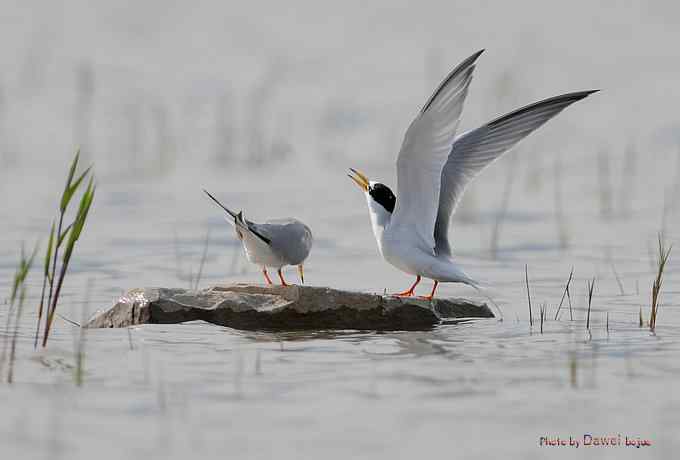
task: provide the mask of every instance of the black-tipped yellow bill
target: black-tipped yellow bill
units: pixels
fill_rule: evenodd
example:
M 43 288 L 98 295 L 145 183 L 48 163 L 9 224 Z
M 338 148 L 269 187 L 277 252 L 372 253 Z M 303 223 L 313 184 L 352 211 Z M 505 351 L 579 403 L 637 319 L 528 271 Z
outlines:
M 358 171 L 352 168 L 349 168 L 352 174 L 348 174 L 348 178 L 349 177 L 365 192 L 367 192 L 369 188 L 369 179 L 365 175 Z
M 300 276 L 301 284 L 304 284 L 304 272 L 303 265 L 301 264 L 297 266 L 299 275 Z

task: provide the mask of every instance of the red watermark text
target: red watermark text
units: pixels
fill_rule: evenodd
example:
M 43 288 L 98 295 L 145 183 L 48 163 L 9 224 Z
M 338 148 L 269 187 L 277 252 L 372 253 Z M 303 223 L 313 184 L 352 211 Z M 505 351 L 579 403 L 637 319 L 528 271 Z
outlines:
M 618 434 L 614 435 L 599 435 L 586 433 L 581 436 L 543 436 L 539 437 L 539 446 L 544 447 L 570 447 L 575 448 L 586 447 L 632 447 L 637 448 L 646 447 L 650 447 L 652 444 L 651 440 L 635 436 Z

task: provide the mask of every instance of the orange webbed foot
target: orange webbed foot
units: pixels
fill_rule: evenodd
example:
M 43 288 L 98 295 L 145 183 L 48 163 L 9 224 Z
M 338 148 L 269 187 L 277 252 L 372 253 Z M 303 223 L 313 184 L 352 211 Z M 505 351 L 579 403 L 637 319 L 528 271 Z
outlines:
M 415 289 L 419 282 L 420 282 L 421 278 L 420 276 L 417 276 L 416 280 L 412 286 L 407 290 L 402 292 L 396 293 L 390 295 L 397 297 L 410 297 L 414 295 Z

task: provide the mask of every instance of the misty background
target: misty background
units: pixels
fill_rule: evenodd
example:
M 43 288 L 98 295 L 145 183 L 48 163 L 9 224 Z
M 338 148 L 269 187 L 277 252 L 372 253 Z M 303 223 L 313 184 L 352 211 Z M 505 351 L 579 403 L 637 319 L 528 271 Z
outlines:
M 538 436 L 621 433 L 650 438 L 662 458 L 678 451 L 679 395 L 667 389 L 680 375 L 676 362 L 680 350 L 679 259 L 675 248 L 666 270 L 657 331 L 637 325 L 641 314 L 648 318 L 658 233 L 678 247 L 680 215 L 679 2 L 410 1 L 334 2 L 0 1 L 0 304 L 5 305 L 21 245 L 45 244 L 72 157 L 80 145 L 83 165 L 93 164 L 98 188 L 60 299 L 59 313 L 76 320 L 107 306 L 122 293 L 136 286 L 201 287 L 227 282 L 262 282 L 259 268 L 247 263 L 220 210 L 203 195 L 202 187 L 253 221 L 293 215 L 311 226 L 316 241 L 304 269 L 307 284 L 383 293 L 404 290 L 413 280 L 380 259 L 361 194 L 345 174 L 351 166 L 396 189 L 395 161 L 405 130 L 434 88 L 457 63 L 482 48 L 459 128 L 468 130 L 521 106 L 569 91 L 602 90 L 571 106 L 482 173 L 467 190 L 452 227 L 451 241 L 460 263 L 472 277 L 487 282 L 506 318 L 407 333 L 325 332 L 278 334 L 239 331 L 198 322 L 88 332 L 83 387 L 73 386 L 74 326 L 58 320 L 47 351 L 34 352 L 32 340 L 42 272 L 34 268 L 19 332 L 15 385 L 0 385 L 0 443 L 9 458 L 117 458 L 182 458 L 200 456 L 357 458 L 357 452 L 375 458 L 411 458 L 435 451 L 475 458 L 536 456 Z M 535 318 L 541 306 L 549 311 L 544 333 L 529 325 L 525 270 L 531 283 Z M 573 266 L 573 312 L 551 319 Z M 446 283 L 437 294 L 481 300 L 475 291 Z M 586 334 L 586 280 L 597 280 Z M 597 450 L 598 456 L 621 459 L 621 449 Z
M 597 101 L 579 113 L 566 114 L 559 127 L 548 127 L 539 136 L 552 150 L 581 147 L 621 150 L 631 142 L 658 148 L 676 148 L 679 137 L 676 105 L 678 66 L 676 45 L 680 32 L 673 22 L 678 12 L 674 2 L 561 3 L 531 2 L 398 2 L 216 2 L 5 2 L 2 6 L 2 56 L 0 113 L 2 168 L 47 168 L 64 163 L 79 144 L 95 163 L 100 177 L 140 174 L 157 176 L 182 170 L 221 167 L 226 173 L 257 166 L 275 170 L 283 162 L 310 163 L 319 169 L 351 161 L 391 165 L 405 129 L 422 102 L 448 71 L 478 48 L 487 49 L 479 65 L 461 124 L 466 130 L 518 106 L 567 91 L 595 88 L 604 90 Z

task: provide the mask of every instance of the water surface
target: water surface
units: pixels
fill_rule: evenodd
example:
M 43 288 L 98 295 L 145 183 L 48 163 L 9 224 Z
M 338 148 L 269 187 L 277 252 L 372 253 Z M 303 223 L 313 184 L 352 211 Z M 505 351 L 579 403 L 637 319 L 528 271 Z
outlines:
M 504 320 L 482 320 L 419 332 L 325 331 L 283 334 L 246 332 L 200 323 L 87 331 L 84 386 L 74 386 L 74 326 L 58 320 L 47 351 L 33 352 L 32 338 L 41 278 L 34 271 L 19 336 L 15 384 L 0 384 L 0 442 L 4 458 L 312 458 L 409 458 L 426 455 L 468 458 L 574 456 L 573 447 L 539 447 L 541 437 L 625 436 L 652 441 L 651 448 L 578 448 L 601 458 L 669 457 L 680 448 L 680 400 L 674 389 L 680 377 L 679 259 L 674 251 L 667 268 L 656 332 L 638 326 L 640 309 L 648 320 L 657 233 L 663 230 L 667 244 L 678 243 L 680 164 L 677 117 L 677 28 L 663 26 L 674 13 L 662 4 L 611 11 L 584 4 L 588 17 L 527 2 L 535 21 L 497 4 L 499 18 L 515 14 L 517 21 L 499 21 L 492 36 L 478 25 L 489 23 L 487 7 L 407 6 L 392 11 L 349 4 L 335 14 L 311 5 L 294 15 L 254 5 L 169 8 L 160 19 L 153 4 L 131 11 L 67 1 L 58 12 L 7 6 L 9 16 L 31 18 L 2 32 L 8 61 L 2 73 L 0 203 L 0 300 L 5 300 L 21 244 L 44 243 L 74 143 L 84 144 L 85 161 L 94 163 L 99 185 L 92 214 L 75 256 L 58 311 L 76 321 L 108 305 L 125 290 L 139 286 L 191 287 L 196 280 L 207 233 L 210 241 L 199 285 L 260 280 L 259 269 L 246 263 L 221 214 L 201 193 L 203 186 L 253 220 L 294 215 L 310 225 L 317 240 L 305 270 L 308 284 L 382 293 L 405 289 L 413 281 L 381 260 L 371 233 L 363 197 L 344 173 L 351 166 L 394 186 L 393 163 L 404 129 L 431 87 L 459 60 L 486 45 L 467 103 L 463 129 L 530 101 L 569 90 L 601 87 L 606 90 L 570 108 L 511 154 L 484 172 L 468 190 L 450 235 L 457 256 L 470 275 L 484 281 L 504 312 Z M 438 295 L 480 298 L 471 288 L 442 284 Z M 566 302 L 557 321 L 554 316 L 572 266 L 571 313 Z M 588 333 L 586 281 L 596 278 Z M 530 327 L 524 266 L 528 266 L 534 325 Z M 628 42 L 630 23 L 637 24 L 639 42 Z M 451 17 L 466 18 L 451 38 Z M 538 323 L 541 304 L 548 310 L 542 334 Z M 0 306 L 0 324 L 5 325 L 6 303 Z M 27 38 L 23 49 L 9 35 Z M 411 28 L 414 17 L 427 27 Z

